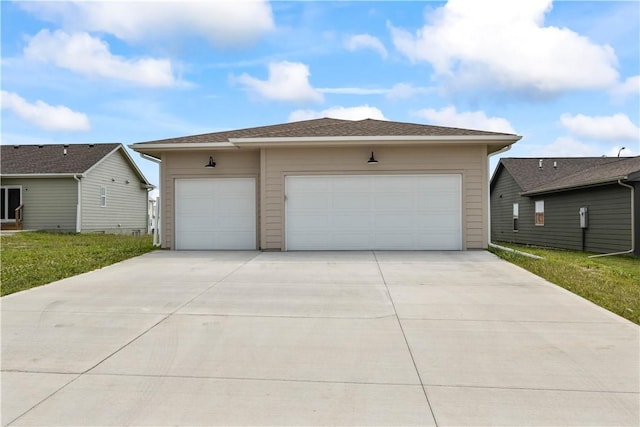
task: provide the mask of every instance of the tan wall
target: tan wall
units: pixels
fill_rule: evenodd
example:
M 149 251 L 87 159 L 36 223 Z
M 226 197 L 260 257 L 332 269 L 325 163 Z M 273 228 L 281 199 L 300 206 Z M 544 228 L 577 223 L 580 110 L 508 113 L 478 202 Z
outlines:
M 428 147 L 378 147 L 374 149 L 375 156 L 379 163 L 373 166 L 366 164 L 372 150 L 365 147 L 339 148 L 312 148 L 306 149 L 276 148 L 264 150 L 263 158 L 264 172 L 262 194 L 261 215 L 264 219 L 260 235 L 261 248 L 275 250 L 284 249 L 284 184 L 286 175 L 325 174 L 421 173 L 462 173 L 462 187 L 463 249 L 487 248 L 487 195 L 486 191 L 487 175 L 486 146 Z
M 284 250 L 284 184 L 286 175 L 333 174 L 410 173 L 458 173 L 462 175 L 462 187 L 463 249 L 487 248 L 487 223 L 488 207 L 486 146 L 452 146 L 436 146 L 420 147 L 412 146 L 378 147 L 374 149 L 378 164 L 374 166 L 366 164 L 372 150 L 367 147 L 329 148 L 271 148 L 259 150 L 241 149 L 215 152 L 167 153 L 162 154 L 161 183 L 162 247 L 172 248 L 174 240 L 175 209 L 174 200 L 175 178 L 227 177 L 255 177 L 260 197 L 256 200 L 259 248 L 265 250 Z M 211 154 L 218 165 L 213 169 L 203 168 Z
M 256 187 L 260 188 L 259 176 L 260 172 L 260 150 L 230 150 L 226 151 L 182 152 L 166 153 L 162 154 L 161 179 L 161 200 L 162 248 L 174 248 L 175 206 L 174 202 L 175 192 L 175 179 L 186 178 L 227 177 L 249 177 L 256 178 Z M 209 156 L 213 156 L 216 163 L 216 168 L 207 168 L 203 167 L 208 163 Z M 258 217 L 255 223 L 260 224 L 259 217 L 260 205 L 258 200 L 256 206 Z

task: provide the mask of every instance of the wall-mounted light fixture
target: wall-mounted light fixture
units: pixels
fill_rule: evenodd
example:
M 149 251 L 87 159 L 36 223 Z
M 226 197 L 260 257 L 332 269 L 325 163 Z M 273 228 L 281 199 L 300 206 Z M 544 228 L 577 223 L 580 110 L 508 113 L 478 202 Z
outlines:
M 205 168 L 215 168 L 216 166 L 216 162 L 214 161 L 212 156 L 210 156 L 209 159 L 208 164 L 205 165 Z
M 371 155 L 367 163 L 370 165 L 378 164 L 378 162 L 375 158 L 374 156 L 374 152 L 371 152 Z

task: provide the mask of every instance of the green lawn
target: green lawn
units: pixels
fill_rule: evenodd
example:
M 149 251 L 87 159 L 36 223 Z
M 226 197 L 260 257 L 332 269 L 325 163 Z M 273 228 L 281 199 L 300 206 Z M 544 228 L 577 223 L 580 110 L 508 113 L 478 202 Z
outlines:
M 93 270 L 154 250 L 151 236 L 136 237 L 121 235 L 95 234 L 69 234 L 38 232 L 24 232 L 16 234 L 0 236 L 0 254 L 1 296 L 49 283 L 57 280 Z
M 640 325 L 640 258 L 629 256 L 613 256 L 594 258 L 587 257 L 594 254 L 580 252 L 526 247 L 505 243 L 499 243 L 500 245 L 544 257 L 544 260 L 538 260 L 493 248 L 489 249 L 497 255 L 585 298 L 635 323 Z

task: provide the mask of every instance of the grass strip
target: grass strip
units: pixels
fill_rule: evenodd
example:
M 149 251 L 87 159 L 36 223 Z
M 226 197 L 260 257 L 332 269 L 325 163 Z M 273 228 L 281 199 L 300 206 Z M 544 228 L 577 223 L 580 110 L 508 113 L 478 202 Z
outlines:
M 615 256 L 596 258 L 589 258 L 590 253 L 563 250 L 529 247 L 500 242 L 499 245 L 541 256 L 545 259 L 540 260 L 529 258 L 518 254 L 492 248 L 489 249 L 498 256 L 531 272 L 635 323 L 640 325 L 640 258 L 631 256 Z
M 10 235 L 0 235 L 0 259 L 1 295 L 6 295 L 100 268 L 154 250 L 151 236 L 138 236 L 99 234 L 71 234 L 40 232 L 23 232 Z

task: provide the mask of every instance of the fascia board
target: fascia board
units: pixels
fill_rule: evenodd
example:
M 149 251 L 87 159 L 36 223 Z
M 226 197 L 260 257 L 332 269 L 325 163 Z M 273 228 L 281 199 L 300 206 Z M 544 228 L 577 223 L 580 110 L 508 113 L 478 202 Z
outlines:
M 167 150 L 183 150 L 206 149 L 237 149 L 238 147 L 234 144 L 230 142 L 212 142 L 208 143 L 141 143 L 128 145 L 130 148 L 137 152 L 143 153 L 148 151 Z
M 65 178 L 82 177 L 83 179 L 87 175 L 83 173 L 33 173 L 31 174 L 0 174 L 0 177 L 5 178 L 22 178 L 20 179 L 27 178 Z
M 433 145 L 445 143 L 450 144 L 480 144 L 484 145 L 494 142 L 509 145 L 514 143 L 522 137 L 516 136 L 517 137 L 508 136 L 503 137 L 487 136 L 468 136 L 441 136 L 437 137 L 413 136 L 372 136 L 323 137 L 267 138 L 230 138 L 230 141 L 238 146 L 249 146 L 265 148 L 274 147 L 319 147 L 324 146 L 329 147 L 344 146 L 373 146 L 386 145 L 390 143 L 394 143 L 406 145 Z

